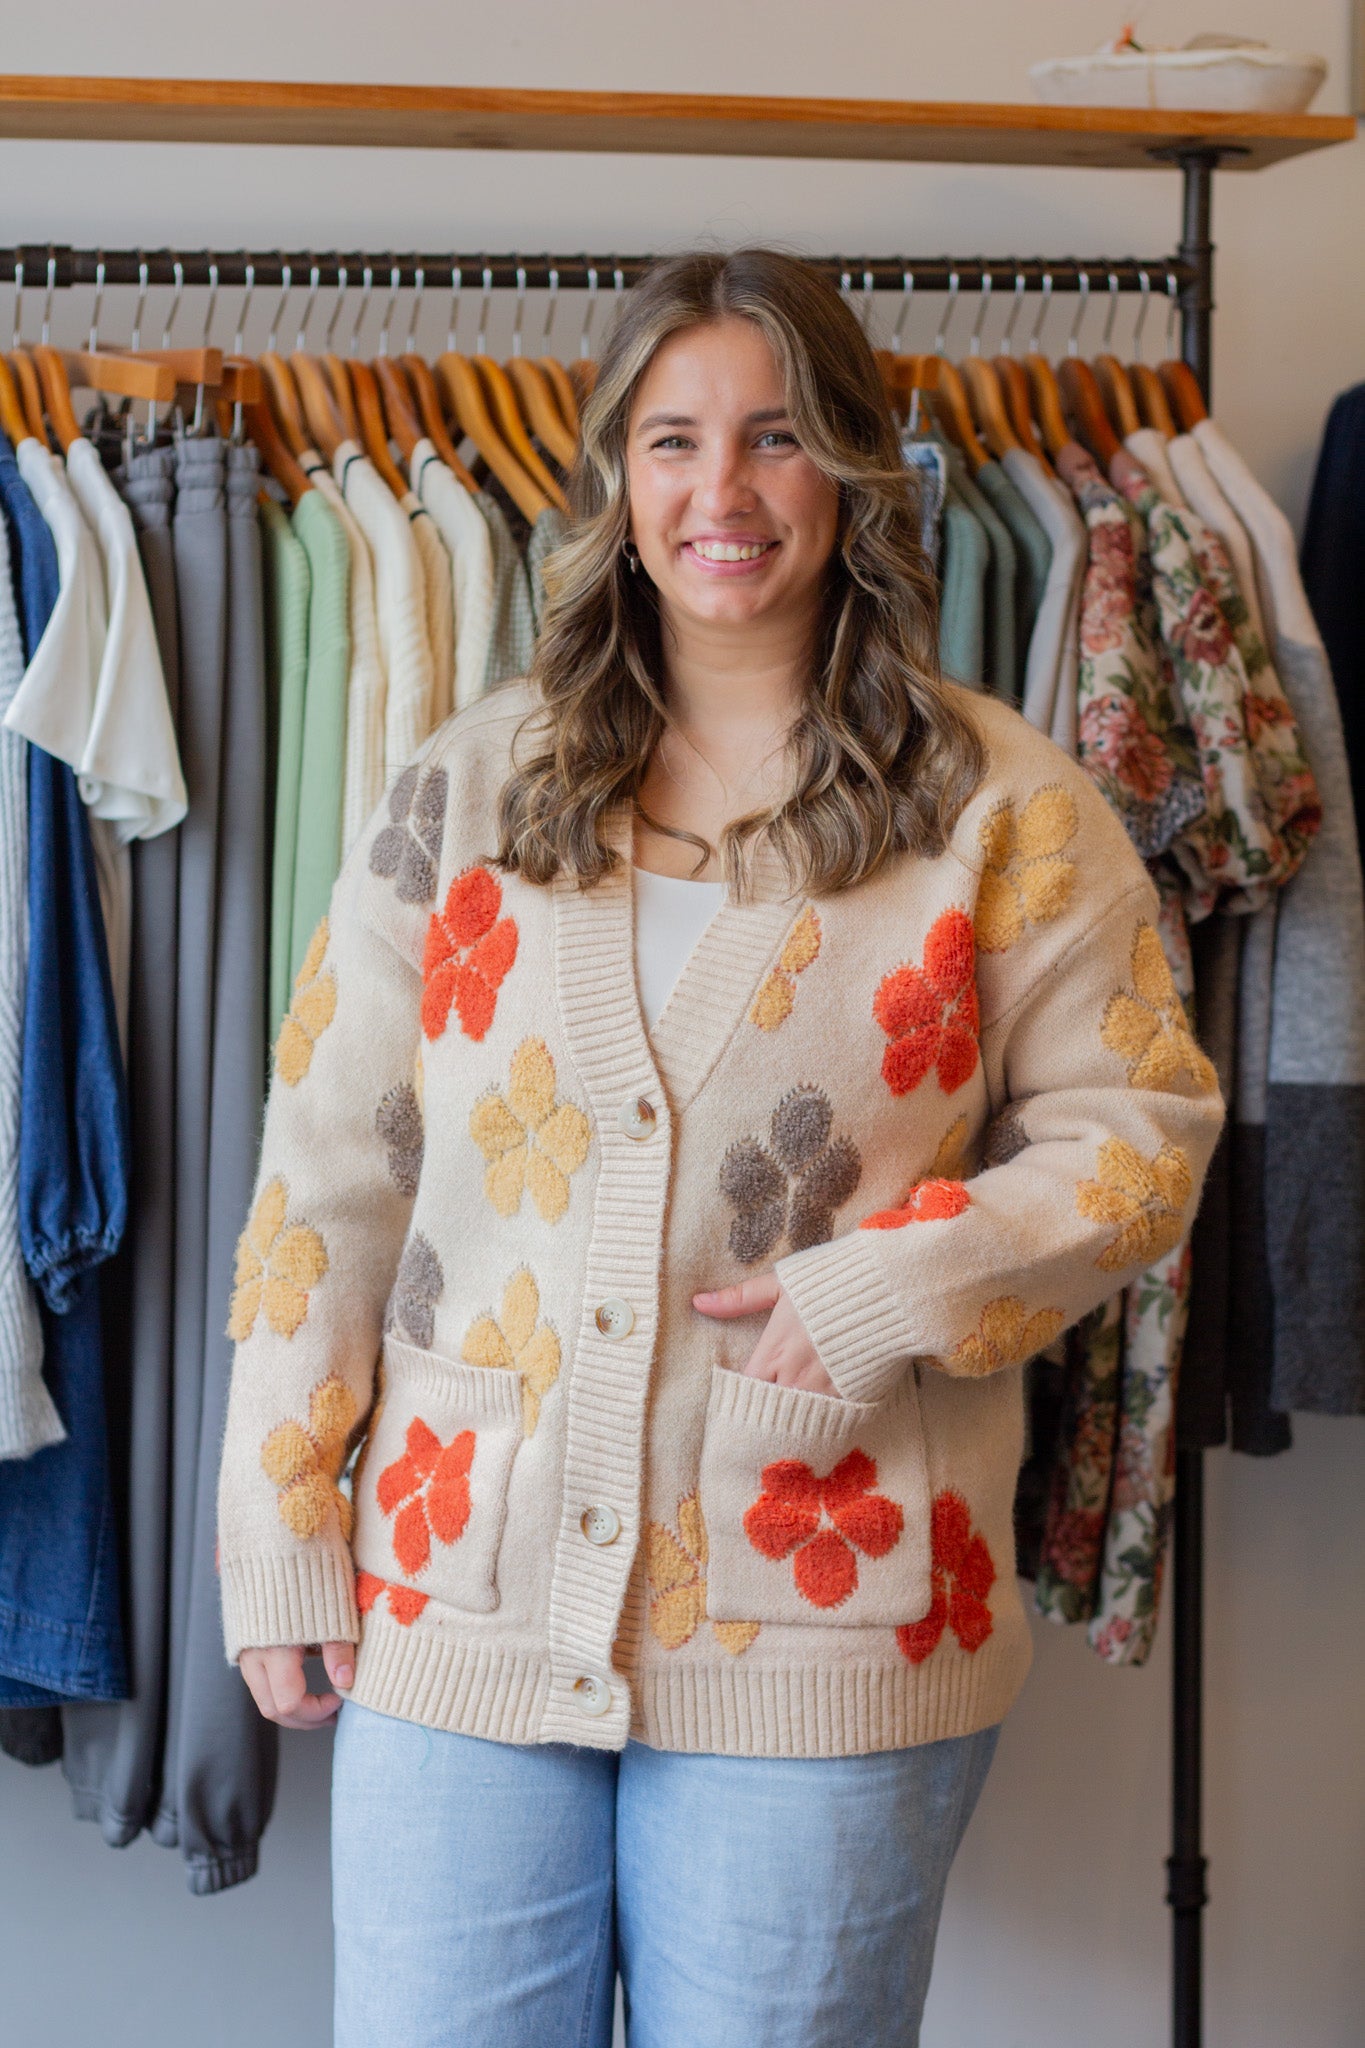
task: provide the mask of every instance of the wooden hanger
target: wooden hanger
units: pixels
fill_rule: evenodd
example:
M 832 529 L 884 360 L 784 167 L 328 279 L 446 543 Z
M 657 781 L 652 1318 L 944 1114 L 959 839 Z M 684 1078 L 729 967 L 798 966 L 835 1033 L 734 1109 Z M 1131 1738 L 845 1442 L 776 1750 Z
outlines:
M 1124 438 L 1142 426 L 1132 382 L 1126 369 L 1116 357 L 1108 353 L 1101 353 L 1094 358 L 1092 368 L 1111 422 L 1120 438 Z
M 359 441 L 361 437 L 359 420 L 348 360 L 333 353 L 326 353 L 322 359 L 322 365 L 332 396 L 333 404 L 342 424 L 344 438 Z
M 65 367 L 58 352 L 44 345 L 38 344 L 32 348 L 32 359 L 41 383 L 46 412 L 63 450 L 67 452 L 83 436 L 71 402 L 71 390 Z
M 979 356 L 968 356 L 959 366 L 974 419 L 984 436 L 989 450 L 997 459 L 1020 444 L 1007 411 L 1001 384 L 991 363 Z
M 1040 354 L 1030 353 L 1026 359 L 1033 413 L 1049 458 L 1054 458 L 1072 437 L 1063 412 L 1060 388 L 1052 364 Z
M 305 416 L 296 377 L 292 365 L 275 351 L 267 351 L 259 359 L 259 369 L 264 385 L 270 410 L 286 445 L 296 457 L 314 445 Z
M 1207 408 L 1197 380 L 1189 366 L 1181 360 L 1166 360 L 1159 365 L 1158 376 L 1182 431 L 1189 432 L 1201 421 L 1208 418 Z
M 1040 438 L 1031 408 L 1031 393 L 1029 377 L 1024 364 L 1017 357 L 1000 355 L 993 359 L 993 366 L 1001 386 L 1003 398 L 1010 421 L 1022 449 L 1050 468 L 1047 452 Z
M 271 409 L 262 398 L 243 405 L 243 419 L 249 436 L 262 455 L 270 472 L 283 487 L 293 505 L 297 505 L 305 494 L 314 488 L 312 481 L 284 440 Z
M 423 435 L 422 425 L 413 405 L 410 387 L 400 362 L 389 356 L 378 356 L 370 366 L 378 385 L 390 437 L 399 447 L 405 463 L 410 465 L 414 452 Z
M 551 505 L 567 509 L 561 488 L 532 444 L 518 403 L 516 391 L 505 369 L 486 355 L 475 355 L 471 360 L 476 373 L 482 380 L 491 413 L 506 443 L 517 460 Z
M 0 355 L 0 427 L 14 446 L 31 436 L 19 390 L 12 370 L 6 358 Z
M 1099 384 L 1088 362 L 1079 357 L 1065 357 L 1058 366 L 1057 379 L 1067 411 L 1077 430 L 1077 436 L 1090 451 L 1106 474 L 1114 456 L 1121 445 L 1107 414 Z
M 988 458 L 978 436 L 967 397 L 965 385 L 956 365 L 938 354 L 918 358 L 916 388 L 933 390 L 935 415 L 964 455 L 974 475 Z
M 503 366 L 520 405 L 525 424 L 559 465 L 565 469 L 571 467 L 576 454 L 576 441 L 565 425 L 547 376 L 540 363 L 524 357 L 513 357 Z
M 410 484 L 394 461 L 390 448 L 388 427 L 375 373 L 368 363 L 353 360 L 349 366 L 351 387 L 354 394 L 362 445 L 377 471 L 396 498 L 401 500 L 410 490 Z
M 1172 439 L 1178 430 L 1164 387 L 1156 370 L 1150 364 L 1134 362 L 1129 371 L 1141 423 L 1160 432 L 1165 439 Z
M 27 424 L 27 438 L 36 438 L 44 447 L 48 446 L 47 427 L 40 383 L 35 366 L 27 349 L 20 347 L 9 352 L 7 359 L 19 391 L 21 405 Z
M 479 453 L 523 515 L 531 524 L 552 501 L 522 466 L 503 437 L 490 412 L 483 381 L 469 359 L 457 352 L 445 351 L 435 365 L 435 378 L 454 422 Z
M 475 479 L 461 460 L 447 429 L 439 392 L 430 365 L 418 354 L 407 354 L 401 359 L 417 403 L 419 417 L 425 434 L 442 460 L 452 471 L 463 485 L 471 491 L 478 489 Z
M 576 450 L 580 432 L 578 400 L 573 384 L 563 365 L 553 358 L 547 357 L 539 359 L 555 397 L 566 428 L 573 438 Z
M 337 407 L 332 386 L 319 359 L 303 352 L 294 352 L 290 360 L 311 444 L 331 463 L 342 441 L 348 438 L 346 424 Z
M 591 397 L 597 380 L 598 364 L 591 358 L 581 357 L 573 360 L 565 367 L 571 386 L 575 393 L 580 411 Z

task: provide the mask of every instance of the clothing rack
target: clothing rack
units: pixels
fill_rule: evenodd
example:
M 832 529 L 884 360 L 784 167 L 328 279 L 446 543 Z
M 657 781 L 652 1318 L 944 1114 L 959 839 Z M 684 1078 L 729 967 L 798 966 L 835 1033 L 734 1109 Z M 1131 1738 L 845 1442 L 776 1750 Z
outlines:
M 1351 137 L 1354 123 L 1332 117 L 1176 116 L 1097 109 L 986 107 L 625 94 L 513 94 L 450 88 L 317 87 L 256 82 L 0 79 L 0 134 L 116 139 L 607 150 L 1179 169 L 1182 185 L 1182 237 L 1174 255 L 1147 264 L 1131 258 L 815 258 L 849 292 L 959 291 L 1129 293 L 1174 284 L 1182 356 L 1209 397 L 1213 300 L 1212 181 L 1219 164 L 1244 170 Z M 648 261 L 641 257 L 441 255 L 83 251 L 38 244 L 0 251 L 0 268 L 20 289 L 51 292 L 79 284 L 259 284 L 368 283 L 366 272 L 395 288 L 476 283 L 484 290 L 625 290 Z M 1203 1466 L 1200 1451 L 1178 1451 L 1173 1540 L 1172 1834 L 1165 1895 L 1173 1916 L 1172 2048 L 1199 2048 L 1202 2036 L 1202 1912 L 1208 1897 L 1202 1848 Z

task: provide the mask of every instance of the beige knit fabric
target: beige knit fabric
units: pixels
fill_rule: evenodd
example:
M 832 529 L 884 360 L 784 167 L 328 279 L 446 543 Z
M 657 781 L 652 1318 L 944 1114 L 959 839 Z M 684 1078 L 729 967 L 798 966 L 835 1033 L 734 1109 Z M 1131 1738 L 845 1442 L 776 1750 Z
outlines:
M 538 888 L 489 867 L 496 797 L 532 691 L 516 683 L 446 722 L 367 829 L 338 881 L 315 969 L 280 1037 L 254 1208 L 240 1247 L 230 1326 L 238 1342 L 219 1498 L 226 1648 L 360 1636 L 354 1698 L 398 1717 L 499 1739 L 773 1755 L 841 1755 L 959 1735 L 999 1721 L 1024 1683 L 1031 1645 L 1013 1568 L 1012 1504 L 1023 1439 L 1022 1363 L 1185 1233 L 1222 1113 L 1150 940 L 1157 899 L 1121 827 L 1075 765 L 998 701 L 961 693 L 989 748 L 988 774 L 939 859 L 900 858 L 858 888 L 814 901 L 790 891 L 770 852 L 755 858 L 750 900 L 727 900 L 701 938 L 652 1033 L 644 1032 L 633 976 L 629 821 L 611 825 L 620 868 L 594 889 Z M 710 1321 L 690 1306 L 694 1290 L 776 1269 L 840 1392 L 836 1400 L 739 1375 L 761 1325 Z M 337 1481 L 367 1431 L 348 1489 Z

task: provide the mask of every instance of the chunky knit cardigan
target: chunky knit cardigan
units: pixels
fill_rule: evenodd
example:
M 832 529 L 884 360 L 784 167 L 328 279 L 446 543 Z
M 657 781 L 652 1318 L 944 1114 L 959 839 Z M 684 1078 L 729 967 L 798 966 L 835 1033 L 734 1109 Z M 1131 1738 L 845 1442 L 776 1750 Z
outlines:
M 916 1744 L 998 1722 L 1023 1685 L 1031 1642 L 1013 1571 L 1012 1503 L 1022 1444 L 1022 1364 L 1184 1235 L 1223 1112 L 1155 937 L 1156 897 L 1123 829 L 1081 771 L 1004 705 L 961 693 L 989 753 L 985 779 L 937 859 L 896 857 L 875 877 L 834 896 L 793 895 L 771 849 L 754 856 L 748 900 L 727 900 L 699 942 L 652 1033 L 643 1028 L 633 977 L 629 819 L 612 821 L 620 865 L 592 889 L 500 875 L 491 862 L 496 800 L 522 720 L 541 715 L 524 682 L 480 701 L 444 724 L 397 783 L 347 861 L 280 1030 L 255 1203 L 240 1243 L 229 1325 L 238 1347 L 220 1487 L 220 1557 L 227 1649 L 360 1638 L 353 1698 L 385 1713 L 486 1737 L 764 1755 L 834 1755 Z M 717 1323 L 691 1307 L 692 1292 L 772 1270 L 781 1278 L 838 1392 L 837 1398 L 760 1382 L 739 1372 L 762 1323 Z

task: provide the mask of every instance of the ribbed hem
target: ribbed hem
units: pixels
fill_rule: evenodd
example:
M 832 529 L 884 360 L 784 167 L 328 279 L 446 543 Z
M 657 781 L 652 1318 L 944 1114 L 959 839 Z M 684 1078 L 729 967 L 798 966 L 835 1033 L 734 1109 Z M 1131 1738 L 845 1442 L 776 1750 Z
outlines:
M 887 1285 L 868 1235 L 855 1229 L 829 1242 L 778 1259 L 773 1270 L 790 1297 L 830 1379 L 845 1399 L 878 1402 L 894 1387 L 915 1351 L 912 1333 L 906 1330 L 905 1308 Z
M 63 1442 L 67 1433 L 40 1373 L 26 1370 L 14 1376 L 0 1376 L 0 1460 L 24 1459 L 41 1449 Z
M 254 1845 L 249 1848 L 219 1855 L 186 1858 L 186 1872 L 189 1890 L 195 1896 L 213 1895 L 249 1880 L 257 1873 L 259 1858 L 259 1849 Z
M 288 1556 L 278 1554 L 221 1560 L 220 1581 L 226 1653 L 230 1662 L 235 1662 L 244 1648 L 301 1645 L 331 1641 L 357 1641 L 360 1623 L 354 1593 L 354 1571 L 348 1549 L 313 1546 Z
M 747 1656 L 647 1667 L 636 1679 L 629 1734 L 653 1747 L 678 1752 L 777 1757 L 841 1756 L 897 1748 L 974 1732 L 1003 1720 L 1023 1686 L 1033 1655 L 1027 1620 L 1018 1606 L 995 1618 L 995 1632 L 981 1650 L 970 1655 L 944 1644 L 919 1666 L 905 1660 L 813 1661 L 781 1667 L 754 1665 Z M 551 1692 L 549 1666 L 544 1657 L 402 1627 L 377 1606 L 366 1618 L 354 1684 L 347 1697 L 373 1710 L 441 1730 L 517 1744 L 570 1739 L 585 1747 L 622 1748 L 627 1736 L 616 1716 L 581 1716 L 567 1735 L 546 1711 Z

